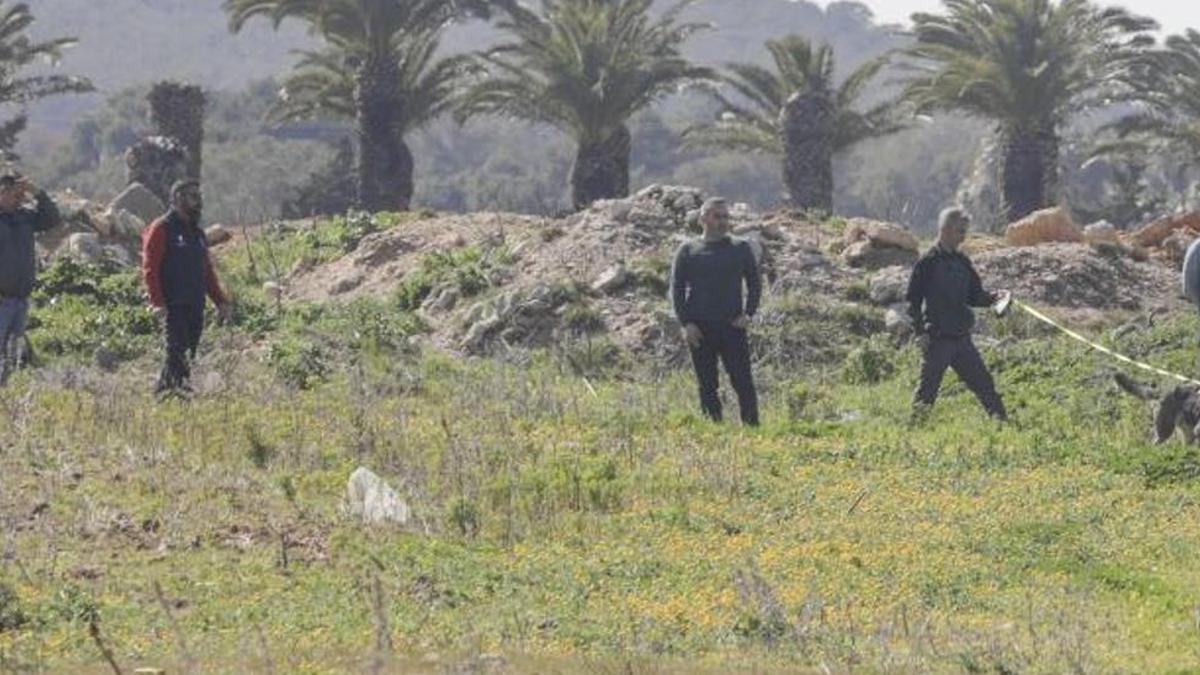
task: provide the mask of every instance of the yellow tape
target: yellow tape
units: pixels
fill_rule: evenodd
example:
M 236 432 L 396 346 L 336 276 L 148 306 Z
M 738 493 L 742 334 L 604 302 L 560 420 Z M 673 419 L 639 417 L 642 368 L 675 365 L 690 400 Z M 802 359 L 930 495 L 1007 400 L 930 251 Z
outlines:
M 1113 358 L 1138 368 L 1180 381 L 1187 384 L 1200 385 L 1200 381 L 1182 376 L 1133 359 L 1088 339 L 1082 335 L 1067 328 L 1036 309 L 1019 300 L 1012 300 L 1018 307 L 1038 320 L 1051 326 L 1070 337 L 1088 346 Z

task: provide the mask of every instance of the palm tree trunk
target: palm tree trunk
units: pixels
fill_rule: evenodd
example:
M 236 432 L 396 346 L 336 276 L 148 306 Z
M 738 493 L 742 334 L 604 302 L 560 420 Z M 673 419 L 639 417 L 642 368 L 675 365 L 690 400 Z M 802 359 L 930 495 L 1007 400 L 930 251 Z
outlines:
M 200 180 L 202 168 L 202 152 L 204 136 L 204 121 L 206 97 L 201 87 L 170 81 L 155 83 L 148 95 L 152 120 L 158 135 L 173 138 L 180 142 L 186 155 L 186 177 L 193 180 Z
M 578 210 L 584 209 L 596 200 L 626 197 L 629 191 L 629 169 L 632 143 L 630 131 L 623 124 L 613 133 L 598 142 L 580 142 L 571 175 L 572 196 L 574 208 Z
M 1057 183 L 1057 169 L 1059 146 L 1055 125 L 1048 122 L 1027 127 L 1015 127 L 1004 130 L 1002 137 L 1004 152 L 1003 182 L 1002 189 L 1006 216 L 1010 223 L 1021 219 L 1033 212 L 1053 205 Z
M 356 186 L 358 207 L 371 211 L 401 211 L 408 210 L 413 192 L 413 157 L 398 131 L 395 118 L 398 75 L 396 63 L 391 58 L 369 58 L 359 67 L 355 90 L 357 155 Z
M 833 206 L 833 180 L 832 163 L 836 114 L 834 102 L 826 92 L 810 92 L 791 96 L 781 113 L 785 152 L 783 173 L 791 204 L 797 208 L 830 213 Z

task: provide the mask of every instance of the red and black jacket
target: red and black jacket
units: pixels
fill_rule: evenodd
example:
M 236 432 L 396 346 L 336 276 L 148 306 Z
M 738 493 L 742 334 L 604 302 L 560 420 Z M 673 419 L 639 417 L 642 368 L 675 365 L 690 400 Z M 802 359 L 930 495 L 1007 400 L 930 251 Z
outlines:
M 219 305 L 227 302 L 227 297 L 221 287 L 213 266 L 204 232 L 195 224 L 188 221 L 180 214 L 173 210 L 152 223 L 142 233 L 142 274 L 151 305 L 158 307 L 178 306 L 203 307 L 206 295 Z

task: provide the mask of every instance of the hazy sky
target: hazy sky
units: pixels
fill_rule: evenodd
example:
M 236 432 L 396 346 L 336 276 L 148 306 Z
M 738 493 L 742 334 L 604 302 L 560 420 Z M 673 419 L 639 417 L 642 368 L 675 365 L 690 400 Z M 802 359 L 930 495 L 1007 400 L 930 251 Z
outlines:
M 1152 17 L 1158 21 L 1166 33 L 1178 33 L 1189 27 L 1200 29 L 1200 3 L 1195 0 L 1135 0 L 1125 1 L 1117 0 L 1103 1 L 1099 4 L 1107 6 L 1114 5 L 1123 6 L 1138 14 Z M 871 8 L 880 21 L 907 24 L 910 14 L 917 11 L 938 11 L 942 6 L 941 0 L 859 0 Z

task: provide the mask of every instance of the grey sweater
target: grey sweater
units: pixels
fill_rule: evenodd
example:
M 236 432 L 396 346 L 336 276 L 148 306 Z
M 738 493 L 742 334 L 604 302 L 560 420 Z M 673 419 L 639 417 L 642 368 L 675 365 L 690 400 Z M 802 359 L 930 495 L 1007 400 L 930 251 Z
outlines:
M 34 234 L 51 229 L 58 225 L 61 219 L 58 208 L 43 190 L 36 195 L 36 209 L 22 207 L 8 213 L 0 213 L 0 297 L 15 298 L 27 298 L 32 291 L 35 281 L 37 264 Z
M 682 323 L 717 321 L 729 321 L 741 314 L 752 316 L 757 312 L 761 298 L 762 286 L 757 262 L 750 244 L 743 240 L 727 237 L 714 241 L 699 239 L 684 243 L 677 251 L 671 274 L 671 293 L 675 314 Z M 743 282 L 747 290 L 743 305 Z

